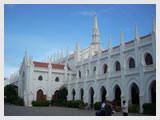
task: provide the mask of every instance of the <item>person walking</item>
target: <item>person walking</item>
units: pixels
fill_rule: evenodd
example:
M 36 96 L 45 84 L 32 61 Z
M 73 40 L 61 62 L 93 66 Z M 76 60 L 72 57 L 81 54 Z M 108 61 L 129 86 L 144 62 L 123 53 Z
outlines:
M 125 100 L 123 100 L 122 111 L 123 112 L 123 116 L 128 116 L 128 105 Z
M 101 112 L 102 116 L 105 116 L 105 110 L 106 102 L 104 100 L 103 103 L 101 105 Z

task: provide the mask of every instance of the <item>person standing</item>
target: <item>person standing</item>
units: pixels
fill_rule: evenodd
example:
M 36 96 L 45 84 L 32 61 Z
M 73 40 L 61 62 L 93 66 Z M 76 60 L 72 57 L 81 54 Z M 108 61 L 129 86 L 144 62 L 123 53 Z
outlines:
M 124 99 L 122 107 L 123 116 L 128 116 L 128 105 Z

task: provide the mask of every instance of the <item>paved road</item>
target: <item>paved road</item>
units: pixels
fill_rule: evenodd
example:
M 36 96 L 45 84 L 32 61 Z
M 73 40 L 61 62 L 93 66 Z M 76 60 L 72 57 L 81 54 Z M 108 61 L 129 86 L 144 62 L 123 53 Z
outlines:
M 95 116 L 95 110 L 82 110 L 74 108 L 58 107 L 52 106 L 54 107 L 25 107 L 13 105 L 5 104 L 4 107 L 4 116 Z M 141 114 L 129 113 L 129 116 L 143 116 L 143 114 Z M 113 115 L 116 116 L 122 116 L 122 113 L 121 112 L 117 112 Z

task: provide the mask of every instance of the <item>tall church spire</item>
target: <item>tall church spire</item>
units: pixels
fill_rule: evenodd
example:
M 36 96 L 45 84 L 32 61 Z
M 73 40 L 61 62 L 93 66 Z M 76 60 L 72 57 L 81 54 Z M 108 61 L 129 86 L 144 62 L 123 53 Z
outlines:
M 99 32 L 98 28 L 97 19 L 96 13 L 95 12 L 94 19 L 94 24 L 92 38 L 92 44 L 95 43 L 99 43 Z

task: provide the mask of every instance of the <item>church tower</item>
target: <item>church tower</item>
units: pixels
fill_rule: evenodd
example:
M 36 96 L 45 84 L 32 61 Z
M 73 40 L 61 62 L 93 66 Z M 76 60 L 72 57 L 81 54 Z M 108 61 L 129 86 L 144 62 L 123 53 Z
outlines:
M 92 52 L 97 53 L 98 51 L 98 47 L 100 43 L 99 38 L 99 32 L 98 28 L 97 19 L 96 13 L 95 12 L 94 19 L 94 24 L 92 36 L 92 41 L 91 46 Z

